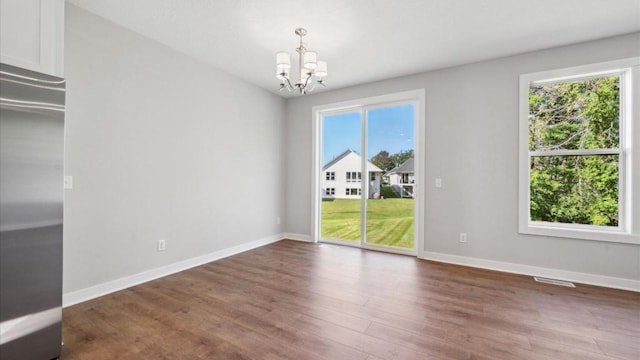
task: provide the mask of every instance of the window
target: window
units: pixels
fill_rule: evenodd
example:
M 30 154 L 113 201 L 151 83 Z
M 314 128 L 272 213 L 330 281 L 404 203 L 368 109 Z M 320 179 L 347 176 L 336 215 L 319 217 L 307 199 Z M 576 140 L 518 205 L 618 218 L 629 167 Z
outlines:
M 326 180 L 330 181 L 334 181 L 335 179 L 335 172 L 326 172 Z
M 335 188 L 326 188 L 325 191 L 325 195 L 335 195 Z
M 361 189 L 359 188 L 347 188 L 346 191 L 346 195 L 349 196 L 357 195 L 361 195 Z
M 370 172 L 370 181 L 376 181 L 376 173 L 374 172 Z
M 362 174 L 361 172 L 357 172 L 353 171 L 355 172 L 346 172 L 346 182 L 361 182 Z
M 638 81 L 631 78 L 637 75 L 639 58 L 540 73 L 521 75 L 520 80 L 520 227 L 521 233 L 599 240 L 638 242 L 638 216 L 631 216 L 640 210 L 633 208 L 639 181 L 636 169 L 640 139 L 631 129 L 638 126 L 637 101 L 632 95 Z

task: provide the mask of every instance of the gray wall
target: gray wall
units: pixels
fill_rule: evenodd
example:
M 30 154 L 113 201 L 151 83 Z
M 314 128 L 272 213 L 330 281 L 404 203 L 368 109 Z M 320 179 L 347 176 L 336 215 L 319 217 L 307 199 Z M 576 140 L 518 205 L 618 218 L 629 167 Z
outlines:
M 311 106 L 426 87 L 426 199 L 425 232 L 426 251 L 632 279 L 640 277 L 640 246 L 523 235 L 517 234 L 518 82 L 519 74 L 640 55 L 640 33 L 441 70 L 296 98 L 287 101 L 67 3 L 65 46 L 65 70 L 68 80 L 65 173 L 74 177 L 74 189 L 65 192 L 64 269 L 64 293 L 72 292 L 234 246 L 286 232 L 309 235 L 311 203 Z M 167 240 L 167 251 L 155 252 L 157 239 Z M 461 244 L 456 240 L 459 232 L 469 233 L 469 243 Z M 432 187 L 435 176 L 443 178 L 443 189 Z M 284 226 L 275 224 L 275 216 L 283 216 Z
M 66 4 L 65 69 L 68 81 L 66 131 L 66 174 L 74 176 L 74 188 L 65 192 L 64 265 L 64 293 L 70 292 L 251 241 L 279 234 L 284 230 L 275 223 L 275 217 L 284 214 L 283 122 L 285 101 L 277 96 L 208 66 L 72 5 Z M 167 240 L 166 252 L 155 252 L 158 238 Z
M 287 173 L 286 192 L 286 232 L 310 235 L 311 185 L 311 114 L 313 106 L 421 88 L 426 88 L 426 146 L 426 210 L 424 218 L 425 228 L 424 246 L 426 251 L 636 280 L 640 277 L 640 246 L 604 242 L 522 235 L 518 234 L 518 83 L 520 74 L 580 65 L 640 55 L 640 33 L 498 59 L 312 95 L 288 100 L 286 108 L 286 146 L 285 165 Z M 469 241 L 466 245 L 458 242 L 459 232 L 467 232 Z M 433 185 L 436 177 L 443 178 L 443 187 L 437 190 Z

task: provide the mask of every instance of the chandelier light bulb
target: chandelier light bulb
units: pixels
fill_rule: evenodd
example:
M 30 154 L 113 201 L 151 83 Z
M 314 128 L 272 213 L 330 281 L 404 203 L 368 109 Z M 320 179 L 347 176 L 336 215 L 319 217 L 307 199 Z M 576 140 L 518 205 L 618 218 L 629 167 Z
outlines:
M 306 51 L 304 54 L 304 67 L 310 69 L 315 69 L 317 66 L 317 53 L 313 51 Z
M 327 63 L 324 61 L 320 61 L 322 60 L 318 61 L 317 62 L 317 67 L 315 68 L 314 75 L 317 77 L 321 78 L 327 76 Z
M 286 52 L 278 52 L 276 56 L 276 60 L 278 68 L 282 67 L 286 69 L 289 69 L 291 65 L 291 61 L 290 54 Z

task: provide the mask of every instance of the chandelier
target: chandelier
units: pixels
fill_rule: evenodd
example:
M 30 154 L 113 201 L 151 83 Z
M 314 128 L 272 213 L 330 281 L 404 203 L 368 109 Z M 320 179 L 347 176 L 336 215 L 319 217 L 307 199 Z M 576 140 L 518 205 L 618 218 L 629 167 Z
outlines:
M 302 28 L 297 28 L 294 33 L 300 37 L 299 45 L 296 49 L 298 56 L 298 78 L 297 82 L 293 83 L 290 77 L 291 63 L 291 58 L 289 53 L 285 52 L 280 52 L 276 53 L 277 71 L 276 77 L 280 80 L 280 90 L 286 89 L 290 92 L 296 92 L 303 94 L 313 91 L 316 85 L 326 86 L 323 79 L 327 74 L 327 62 L 317 60 L 317 52 L 308 50 L 302 40 L 307 33 L 306 29 Z

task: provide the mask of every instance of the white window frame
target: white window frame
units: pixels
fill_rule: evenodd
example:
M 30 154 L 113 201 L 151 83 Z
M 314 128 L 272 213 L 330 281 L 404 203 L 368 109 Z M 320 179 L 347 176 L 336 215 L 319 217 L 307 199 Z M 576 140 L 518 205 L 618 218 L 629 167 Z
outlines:
M 327 181 L 335 181 L 335 172 L 333 171 L 327 171 L 325 172 L 326 176 L 325 178 L 326 180 Z
M 601 241 L 640 244 L 640 57 L 521 75 L 519 91 L 519 232 L 523 234 L 539 235 Z M 613 152 L 609 150 L 597 150 L 596 153 L 619 154 L 619 227 L 530 221 L 530 157 L 540 152 L 529 151 L 528 139 L 529 117 L 529 90 L 531 84 L 549 84 L 618 74 L 621 76 L 620 91 L 621 102 L 620 117 L 620 149 Z M 557 155 L 585 155 L 579 150 L 565 150 Z M 595 153 L 589 149 L 588 154 Z

